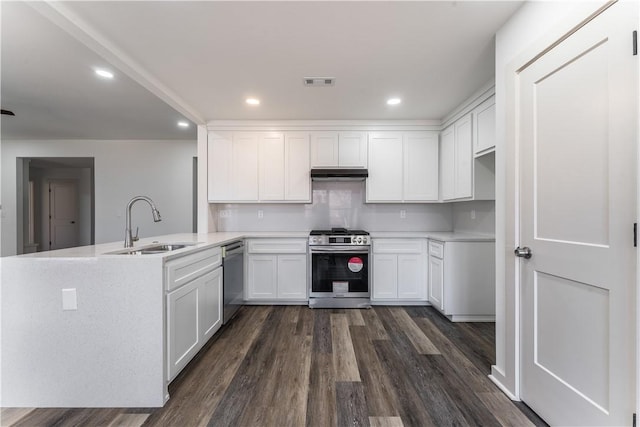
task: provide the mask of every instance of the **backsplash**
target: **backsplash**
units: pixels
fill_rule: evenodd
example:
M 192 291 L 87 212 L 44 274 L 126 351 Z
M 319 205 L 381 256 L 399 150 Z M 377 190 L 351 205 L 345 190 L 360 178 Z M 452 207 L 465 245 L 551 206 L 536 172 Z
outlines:
M 453 204 L 453 229 L 458 232 L 470 232 L 482 234 L 495 234 L 495 201 L 470 201 L 468 202 L 458 202 Z
M 217 204 L 217 231 L 303 231 L 336 227 L 341 227 L 371 231 L 449 231 L 453 229 L 452 204 L 365 204 L 365 182 L 313 182 L 312 204 Z M 404 211 L 404 218 L 400 217 Z

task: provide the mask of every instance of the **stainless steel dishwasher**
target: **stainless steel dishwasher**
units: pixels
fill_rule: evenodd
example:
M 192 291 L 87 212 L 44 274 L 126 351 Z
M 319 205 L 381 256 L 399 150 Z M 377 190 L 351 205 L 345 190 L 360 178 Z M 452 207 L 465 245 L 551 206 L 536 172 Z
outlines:
M 244 243 L 241 241 L 236 241 L 222 247 L 223 271 L 223 324 L 227 324 L 237 311 L 243 304 L 244 274 Z

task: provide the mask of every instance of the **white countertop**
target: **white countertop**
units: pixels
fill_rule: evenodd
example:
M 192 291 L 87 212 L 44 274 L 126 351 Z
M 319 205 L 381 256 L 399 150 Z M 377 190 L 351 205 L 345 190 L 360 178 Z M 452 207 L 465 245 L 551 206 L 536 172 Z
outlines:
M 483 241 L 492 242 L 496 240 L 494 235 L 479 234 L 464 232 L 430 232 L 432 231 L 414 232 L 386 231 L 384 232 L 370 232 L 370 236 L 375 239 L 376 238 L 426 238 L 445 242 L 450 241 L 474 241 L 483 242 Z
M 185 248 L 158 254 L 146 254 L 143 258 L 157 258 L 170 259 L 183 254 L 194 249 L 204 249 L 210 247 L 220 246 L 240 239 L 253 238 L 308 238 L 309 231 L 280 232 L 273 231 L 271 232 L 218 232 L 205 234 L 189 233 L 183 233 L 143 238 L 134 243 L 134 249 L 160 243 L 165 244 L 179 244 L 186 243 L 190 245 Z M 139 258 L 139 255 L 125 255 L 114 253 L 127 250 L 123 247 L 123 241 L 109 243 L 33 253 L 18 256 L 22 258 L 52 259 L 57 258 L 82 258 L 109 257 L 126 258 L 130 257 Z M 495 236 L 488 235 L 454 232 L 416 232 L 387 231 L 383 232 L 370 232 L 371 238 L 427 238 L 442 241 L 495 241 Z

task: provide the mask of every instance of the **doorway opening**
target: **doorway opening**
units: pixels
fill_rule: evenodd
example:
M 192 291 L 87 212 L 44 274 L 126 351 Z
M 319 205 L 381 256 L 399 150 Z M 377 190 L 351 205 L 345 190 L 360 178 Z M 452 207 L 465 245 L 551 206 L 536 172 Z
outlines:
M 64 157 L 48 157 L 44 158 L 17 158 L 17 198 L 17 228 L 17 253 L 20 254 L 79 246 L 91 245 L 95 243 L 95 201 L 94 158 Z

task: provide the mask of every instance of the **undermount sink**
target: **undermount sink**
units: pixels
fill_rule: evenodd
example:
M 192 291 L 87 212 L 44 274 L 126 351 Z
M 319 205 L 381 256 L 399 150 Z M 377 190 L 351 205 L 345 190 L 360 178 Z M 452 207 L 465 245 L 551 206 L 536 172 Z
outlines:
M 177 243 L 175 244 L 158 244 L 136 248 L 130 248 L 125 250 L 121 250 L 108 253 L 111 254 L 134 255 L 157 254 L 163 253 L 185 248 L 186 247 L 195 245 L 195 243 Z

